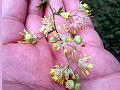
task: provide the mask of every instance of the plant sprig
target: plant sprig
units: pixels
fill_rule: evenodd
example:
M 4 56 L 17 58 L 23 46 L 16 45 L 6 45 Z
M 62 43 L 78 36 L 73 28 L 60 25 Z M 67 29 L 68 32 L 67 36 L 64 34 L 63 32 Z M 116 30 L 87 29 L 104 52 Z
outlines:
M 82 4 L 82 2 L 80 2 L 80 8 L 76 13 L 72 15 L 71 12 L 72 11 L 65 12 L 61 6 L 58 10 L 57 12 L 50 4 L 47 0 L 42 0 L 42 3 L 37 7 L 42 8 L 46 4 L 48 5 L 52 13 L 53 14 L 49 17 L 44 17 L 42 20 L 42 22 L 41 27 L 39 31 L 43 33 L 45 38 L 47 38 L 47 41 L 52 44 L 52 50 L 56 52 L 62 48 L 67 61 L 67 64 L 63 66 L 64 65 L 55 65 L 53 69 L 52 68 L 50 72 L 51 78 L 52 80 L 56 82 L 65 86 L 65 88 L 69 89 L 70 90 L 79 90 L 80 88 L 80 78 L 78 74 L 72 69 L 72 65 L 75 64 L 76 64 L 76 66 L 80 68 L 81 73 L 86 76 L 87 75 L 88 75 L 91 68 L 93 68 L 93 64 L 90 64 L 88 61 L 92 58 L 88 55 L 81 55 L 77 49 L 78 47 L 83 45 L 84 44 L 83 39 L 80 35 L 77 35 L 77 32 L 81 30 L 85 23 L 85 19 L 83 17 L 79 19 L 80 15 L 79 17 L 77 14 L 82 11 L 88 16 L 89 16 L 89 12 L 88 8 L 89 8 L 87 4 Z M 36 43 L 42 39 L 43 37 L 38 39 L 33 33 L 25 31 L 24 35 L 23 33 L 24 38 L 22 42 L 23 43 L 25 42 L 31 44 Z M 68 20 L 72 23 L 69 25 L 64 25 L 58 27 L 60 28 L 57 28 L 55 20 L 55 16 L 57 15 L 60 16 L 66 21 Z M 73 17 L 76 16 L 77 18 L 78 19 L 74 20 L 71 18 Z M 59 32 L 58 29 L 62 31 L 64 31 L 64 33 Z M 69 46 L 69 50 L 68 48 Z

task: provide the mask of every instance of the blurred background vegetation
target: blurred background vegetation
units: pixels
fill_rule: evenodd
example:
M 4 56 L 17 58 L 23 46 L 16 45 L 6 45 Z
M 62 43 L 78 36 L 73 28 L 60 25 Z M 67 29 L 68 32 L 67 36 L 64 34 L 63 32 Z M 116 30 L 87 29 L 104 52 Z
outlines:
M 105 48 L 109 51 L 120 61 L 120 0 L 81 0 L 86 3 L 91 7 L 92 11 L 92 13 L 94 17 L 92 17 L 92 20 L 96 30 L 100 36 L 104 44 Z

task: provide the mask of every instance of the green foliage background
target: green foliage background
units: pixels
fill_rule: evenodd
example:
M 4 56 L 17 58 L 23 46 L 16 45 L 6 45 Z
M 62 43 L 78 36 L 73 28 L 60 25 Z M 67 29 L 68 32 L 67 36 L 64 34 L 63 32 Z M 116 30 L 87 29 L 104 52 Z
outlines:
M 116 55 L 116 57 L 120 62 L 120 0 L 81 0 L 86 3 L 91 7 L 94 18 L 93 16 L 92 20 L 94 25 L 97 32 L 99 33 L 100 37 L 101 37 L 106 49 L 110 51 L 115 57 Z

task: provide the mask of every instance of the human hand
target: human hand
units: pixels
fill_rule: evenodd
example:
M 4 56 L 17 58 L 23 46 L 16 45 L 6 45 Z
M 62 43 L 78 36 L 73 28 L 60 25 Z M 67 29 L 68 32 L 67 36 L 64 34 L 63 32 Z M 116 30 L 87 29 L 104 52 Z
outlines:
M 4 29 L 3 34 L 3 55 L 2 60 L 3 58 L 3 79 L 5 82 L 3 85 L 3 89 L 6 90 L 31 90 L 32 87 L 33 89 L 38 90 L 47 90 L 45 89 L 55 90 L 60 89 L 58 90 L 63 90 L 65 89 L 61 86 L 51 81 L 49 73 L 50 70 L 54 65 L 59 63 L 63 64 L 67 61 L 61 52 L 54 53 L 50 48 L 50 46 L 48 43 L 45 39 L 39 40 L 41 41 L 34 45 L 15 43 L 22 38 L 19 34 L 19 32 L 23 32 L 24 27 L 25 28 L 29 31 L 33 31 L 34 33 L 40 37 L 43 35 L 37 30 L 40 28 L 41 21 L 40 23 L 41 19 L 45 14 L 45 16 L 49 16 L 52 14 L 48 6 L 45 11 L 39 10 L 35 7 L 39 4 L 39 0 L 30 0 L 32 1 L 24 0 L 15 0 L 7 1 L 9 0 L 4 0 L 3 3 L 3 25 Z M 86 26 L 87 26 L 86 30 L 83 30 L 78 33 L 83 37 L 83 41 L 87 44 L 83 47 L 78 48 L 84 53 L 86 53 L 90 55 L 95 59 L 90 62 L 94 64 L 94 68 L 91 71 L 89 76 L 83 77 L 81 75 L 81 86 L 82 90 L 119 90 L 120 75 L 119 70 L 120 72 L 120 65 L 115 58 L 115 57 L 105 50 L 100 39 L 98 35 L 95 31 L 91 22 L 89 18 L 88 18 Z M 79 0 L 70 0 L 72 1 L 64 0 L 51 0 L 50 3 L 53 8 L 58 9 L 62 6 L 64 7 L 66 11 L 70 11 L 75 10 L 78 8 Z M 65 21 L 58 17 L 54 17 L 56 18 L 56 22 L 57 24 L 61 24 L 65 23 Z M 20 81 L 18 85 L 14 83 L 18 83 L 18 81 Z M 21 84 L 20 83 L 24 82 L 25 83 Z

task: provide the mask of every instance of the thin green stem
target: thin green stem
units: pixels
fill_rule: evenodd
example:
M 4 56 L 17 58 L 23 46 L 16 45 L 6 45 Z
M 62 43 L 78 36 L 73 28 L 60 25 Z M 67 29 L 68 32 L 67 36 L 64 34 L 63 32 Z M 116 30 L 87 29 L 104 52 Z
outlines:
M 53 10 L 50 4 L 48 3 L 49 6 L 51 10 L 53 15 L 54 25 L 56 33 L 58 33 L 56 26 L 55 21 L 55 15 Z M 70 66 L 70 62 L 66 54 L 65 55 L 67 59 L 68 63 L 69 67 Z M 61 42 L 62 42 L 62 39 L 60 38 L 59 33 L 58 36 Z M 63 50 L 65 50 L 65 47 L 63 45 Z

